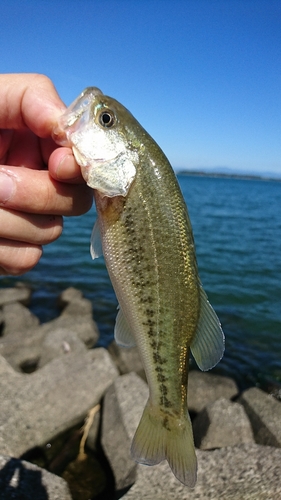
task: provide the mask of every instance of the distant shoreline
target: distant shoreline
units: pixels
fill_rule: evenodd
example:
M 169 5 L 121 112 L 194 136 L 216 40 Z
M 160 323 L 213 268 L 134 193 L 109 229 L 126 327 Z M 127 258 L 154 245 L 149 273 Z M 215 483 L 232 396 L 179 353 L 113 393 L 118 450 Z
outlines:
M 178 170 L 180 171 L 176 171 L 176 175 L 194 176 L 205 177 L 228 178 L 246 180 L 272 181 L 277 182 L 281 182 L 281 178 L 268 176 L 268 177 L 260 175 L 243 174 L 239 173 L 235 174 L 236 173 L 229 173 L 211 172 L 192 170 Z

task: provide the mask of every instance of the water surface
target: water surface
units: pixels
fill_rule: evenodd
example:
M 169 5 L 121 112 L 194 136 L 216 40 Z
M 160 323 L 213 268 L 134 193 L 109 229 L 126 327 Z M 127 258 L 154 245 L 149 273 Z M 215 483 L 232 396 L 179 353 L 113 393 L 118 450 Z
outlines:
M 187 204 L 194 232 L 201 281 L 222 323 L 226 338 L 226 351 L 223 359 L 213 371 L 235 377 L 241 388 L 255 384 L 269 390 L 272 386 L 281 382 L 281 227 L 280 210 L 281 182 L 180 175 L 178 178 Z M 92 261 L 89 252 L 89 240 L 95 216 L 94 208 L 84 216 L 65 219 L 63 235 L 58 241 L 46 247 L 41 262 L 21 279 L 31 285 L 34 291 L 31 307 L 43 323 L 58 315 L 57 298 L 60 292 L 70 286 L 78 287 L 93 303 L 94 315 L 101 332 L 100 345 L 106 345 L 112 340 L 117 302 L 102 258 Z M 11 286 L 20 279 L 3 277 L 0 281 L 0 287 Z

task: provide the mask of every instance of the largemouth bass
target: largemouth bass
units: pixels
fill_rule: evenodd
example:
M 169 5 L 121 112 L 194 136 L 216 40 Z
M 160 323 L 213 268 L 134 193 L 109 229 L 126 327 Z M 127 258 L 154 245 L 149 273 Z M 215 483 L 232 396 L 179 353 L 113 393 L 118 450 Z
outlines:
M 224 337 L 219 321 L 202 288 L 198 274 L 192 230 L 185 203 L 174 173 L 164 153 L 126 108 L 112 98 L 104 95 L 96 88 L 92 87 L 85 90 L 62 116 L 54 135 L 56 141 L 63 145 L 70 145 L 87 183 L 93 189 L 98 216 L 92 235 L 91 250 L 94 259 L 103 252 L 107 268 L 120 306 L 115 324 L 115 338 L 118 344 L 125 346 L 137 345 L 145 370 L 149 387 L 149 398 L 133 440 L 131 451 L 133 458 L 141 464 L 154 465 L 166 459 L 176 477 L 184 484 L 193 487 L 196 481 L 197 464 L 193 441 L 192 429 L 187 407 L 187 390 L 189 355 L 191 351 L 199 367 L 203 370 L 211 369 L 222 357 L 224 349 Z

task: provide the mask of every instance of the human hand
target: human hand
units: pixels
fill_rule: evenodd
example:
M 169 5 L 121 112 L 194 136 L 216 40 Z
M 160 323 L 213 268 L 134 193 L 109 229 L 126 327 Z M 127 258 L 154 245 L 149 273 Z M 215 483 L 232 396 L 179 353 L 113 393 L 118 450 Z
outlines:
M 0 75 L 0 274 L 20 275 L 31 269 L 39 260 L 42 254 L 42 245 L 52 242 L 60 236 L 63 224 L 62 215 L 80 215 L 90 209 L 92 202 L 92 192 L 86 185 L 81 176 L 80 169 L 76 163 L 70 149 L 58 147 L 51 138 L 52 129 L 65 108 L 50 80 L 43 75 L 23 74 L 13 74 L 9 75 Z

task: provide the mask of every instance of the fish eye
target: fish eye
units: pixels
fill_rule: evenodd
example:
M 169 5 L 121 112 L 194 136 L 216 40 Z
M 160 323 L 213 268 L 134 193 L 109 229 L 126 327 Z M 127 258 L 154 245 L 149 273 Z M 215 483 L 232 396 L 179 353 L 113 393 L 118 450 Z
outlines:
M 115 117 L 114 113 L 110 110 L 107 109 L 107 110 L 101 112 L 99 116 L 99 123 L 104 127 L 109 128 L 113 126 L 115 122 Z

